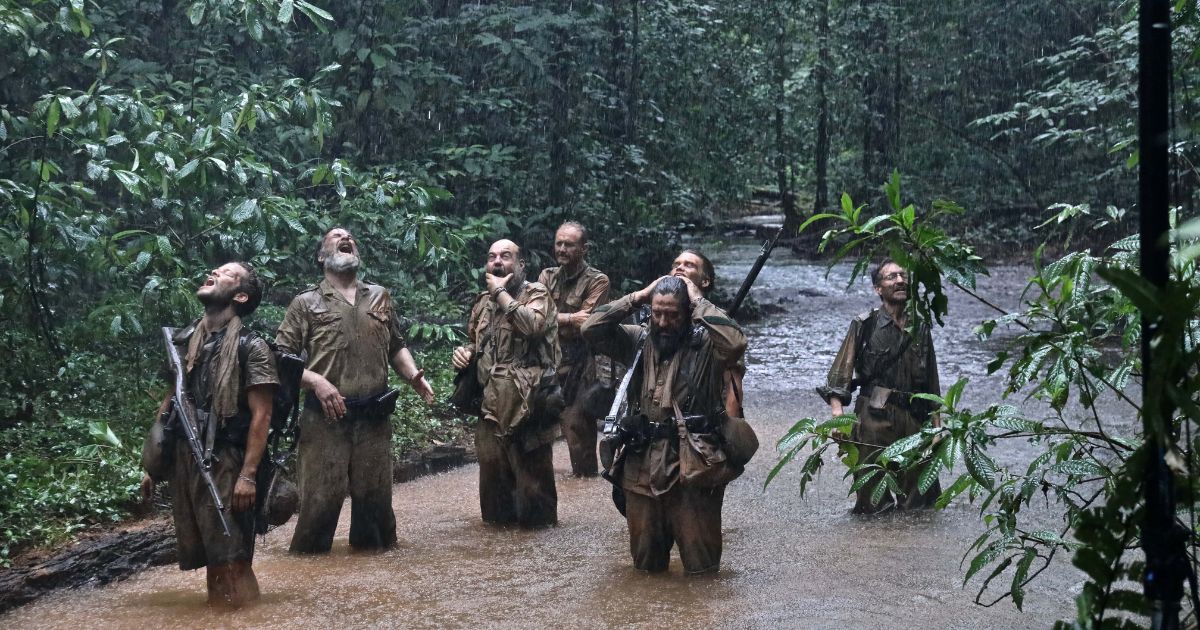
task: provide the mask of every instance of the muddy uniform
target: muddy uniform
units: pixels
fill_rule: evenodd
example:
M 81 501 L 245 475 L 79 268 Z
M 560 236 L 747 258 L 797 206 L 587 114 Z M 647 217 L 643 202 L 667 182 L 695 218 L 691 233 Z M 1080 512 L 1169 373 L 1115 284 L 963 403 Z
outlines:
M 928 325 L 922 325 L 914 340 L 881 309 L 875 309 L 854 319 L 830 369 L 826 384 L 816 390 L 827 403 L 835 397 L 848 407 L 854 389 L 860 390 L 853 410 L 858 418 L 851 433 L 854 441 L 885 447 L 902 438 L 917 433 L 930 416 L 929 406 L 921 400 L 909 401 L 912 393 L 941 394 L 932 338 Z M 918 491 L 918 473 L 914 471 L 901 477 L 898 481 L 905 496 L 899 499 L 898 508 L 930 507 L 941 492 L 937 481 L 924 495 Z M 896 505 L 897 498 L 887 491 L 878 506 L 872 506 L 870 498 L 877 485 L 874 479 L 858 491 L 854 513 L 871 513 Z M 883 449 L 859 446 L 861 462 L 871 462 Z
M 560 415 L 563 433 L 567 443 L 573 472 L 578 475 L 596 475 L 598 471 L 596 418 L 586 417 L 581 394 L 597 380 L 597 362 L 576 328 L 559 328 L 559 341 L 562 357 L 558 367 L 558 375 L 567 407 Z M 538 282 L 546 286 L 559 314 L 591 313 L 598 306 L 608 302 L 609 278 L 603 273 L 585 263 L 574 276 L 566 276 L 560 266 L 541 271 Z
M 648 424 L 649 445 L 642 449 L 626 448 L 620 480 L 626 496 L 631 552 L 636 568 L 649 571 L 666 570 L 672 545 L 678 543 L 682 563 L 688 572 L 706 572 L 718 568 L 722 549 L 721 520 L 724 486 L 694 488 L 679 481 L 679 438 L 672 403 L 678 403 L 684 415 L 721 416 L 724 403 L 722 394 L 724 373 L 735 366 L 746 350 L 746 338 L 733 320 L 706 299 L 700 299 L 692 308 L 691 331 L 671 358 L 662 360 L 651 340 L 645 342 L 640 373 L 631 383 L 638 395 L 632 402 L 630 414 L 643 413 Z M 630 363 L 643 327 L 620 324 L 637 309 L 629 295 L 597 309 L 583 327 L 583 335 L 595 350 L 619 362 Z
M 172 504 L 180 569 L 188 570 L 252 560 L 254 545 L 254 510 L 225 512 L 230 535 L 225 536 L 210 493 L 200 474 L 182 431 L 178 429 L 176 433 L 173 473 L 171 478 Z M 213 465 L 210 474 L 225 506 L 231 505 L 235 485 L 244 461 L 246 442 L 252 416 L 246 399 L 246 390 L 255 385 L 279 385 L 274 356 L 266 342 L 255 336 L 247 337 L 238 392 L 238 413 L 221 421 L 210 416 L 213 387 L 217 379 L 213 372 L 218 351 L 226 335 L 223 329 L 209 335 L 199 350 L 194 366 L 185 377 L 185 388 L 195 404 L 200 435 L 206 435 L 208 421 L 217 422 L 213 447 Z M 179 332 L 174 339 L 181 357 L 186 356 L 191 336 L 195 328 L 195 324 Z
M 470 315 L 466 348 L 474 352 L 478 381 L 483 386 L 482 417 L 477 426 L 475 440 L 479 466 L 480 503 L 483 521 L 494 523 L 516 523 L 529 528 L 557 523 L 557 500 L 552 461 L 552 443 L 556 436 L 554 418 L 539 418 L 532 413 L 534 391 L 547 367 L 552 371 L 559 363 L 560 353 L 557 338 L 556 307 L 543 284 L 526 282 L 505 309 L 485 292 L 477 298 Z
M 391 358 L 405 346 L 390 294 L 383 287 L 359 281 L 353 306 L 325 280 L 318 286 L 297 295 L 290 304 L 275 339 L 280 350 L 297 354 L 308 352 L 306 368 L 327 378 L 346 400 L 347 414 L 339 421 L 328 421 L 310 393 L 300 419 L 299 470 L 300 511 L 290 550 L 303 553 L 327 552 L 331 547 L 341 509 L 347 492 L 351 498 L 350 546 L 361 549 L 391 547 L 396 541 L 396 523 L 392 503 L 391 423 L 388 417 L 365 402 L 386 390 Z

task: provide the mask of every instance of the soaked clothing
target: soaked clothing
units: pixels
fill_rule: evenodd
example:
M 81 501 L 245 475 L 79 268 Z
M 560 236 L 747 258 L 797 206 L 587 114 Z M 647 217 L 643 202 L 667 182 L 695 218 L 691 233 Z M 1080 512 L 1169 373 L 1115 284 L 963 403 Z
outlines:
M 930 407 L 921 400 L 909 400 L 913 393 L 941 393 L 931 333 L 928 325 L 921 326 L 914 339 L 882 309 L 874 309 L 853 319 L 829 372 L 826 385 L 817 388 L 817 392 L 827 403 L 835 397 L 848 407 L 853 391 L 860 390 L 853 409 L 857 417 L 852 433 L 852 440 L 879 446 L 875 447 L 859 446 L 860 462 L 872 462 L 885 447 L 900 439 L 917 433 L 930 418 Z M 923 495 L 918 490 L 919 472 L 915 471 L 898 478 L 904 497 L 894 497 L 887 491 L 879 504 L 872 507 L 870 499 L 876 485 L 874 479 L 858 491 L 854 512 L 870 513 L 891 507 L 914 508 L 931 506 L 941 492 L 937 482 Z
M 674 405 L 678 405 L 683 415 L 703 415 L 715 422 L 724 417 L 724 380 L 726 371 L 734 367 L 746 351 L 746 338 L 738 326 L 720 309 L 702 297 L 691 309 L 691 330 L 671 357 L 662 357 L 650 339 L 645 342 L 640 370 L 630 385 L 637 393 L 629 413 L 644 415 L 650 441 L 643 447 L 622 447 L 609 474 L 616 476 L 626 494 L 626 516 L 630 534 L 630 549 L 636 567 L 649 571 L 666 570 L 671 547 L 677 543 L 685 569 L 693 573 L 718 569 L 722 546 L 720 516 L 725 486 L 697 487 L 680 482 L 679 453 L 683 431 L 676 424 Z M 583 335 L 595 350 L 622 362 L 631 362 L 644 327 L 621 324 L 636 308 L 630 295 L 598 308 L 583 327 Z
M 575 327 L 559 327 L 558 335 L 562 357 L 558 367 L 559 380 L 567 406 L 560 415 L 562 429 L 568 448 L 573 472 L 578 475 L 596 475 L 598 471 L 596 418 L 587 417 L 580 394 L 597 381 L 597 361 Z M 593 313 L 594 308 L 607 302 L 610 283 L 606 275 L 585 263 L 576 273 L 568 276 L 560 266 L 541 271 L 538 282 L 546 286 L 559 314 Z
M 231 535 L 225 536 L 214 503 L 181 430 L 175 442 L 174 465 L 170 482 L 173 495 L 172 507 L 180 568 L 186 570 L 252 560 L 255 527 L 253 510 L 234 512 L 228 509 L 232 501 L 234 489 L 245 458 L 245 445 L 251 417 L 245 391 L 250 387 L 262 385 L 279 385 L 274 356 L 266 342 L 253 335 L 246 343 L 238 391 L 238 414 L 221 422 L 208 415 L 211 404 L 212 386 L 217 378 L 212 369 L 217 352 L 226 335 L 223 329 L 211 334 L 201 347 L 193 368 L 185 378 L 185 387 L 196 406 L 199 434 L 204 437 L 213 422 L 213 462 L 210 474 L 227 510 L 225 516 Z M 194 326 L 181 331 L 172 339 L 182 355 L 186 352 Z
M 555 305 L 544 285 L 526 282 L 505 308 L 487 293 L 480 294 L 473 306 L 468 324 L 466 347 L 473 352 L 479 383 L 483 386 L 482 416 L 475 436 L 480 468 L 480 503 L 484 521 L 535 526 L 555 523 L 557 502 L 552 467 L 548 465 L 558 418 L 542 418 L 533 413 L 533 395 L 544 375 L 552 378 L 560 358 Z
M 307 408 L 301 416 L 299 454 L 301 507 L 290 551 L 304 553 L 327 552 L 331 547 L 341 507 L 347 493 L 351 496 L 351 546 L 362 549 L 390 547 L 396 542 L 395 517 L 391 504 L 391 421 L 368 410 L 348 410 L 347 415 L 335 423 L 324 419 L 322 412 Z M 317 286 L 297 295 L 289 306 L 277 333 L 276 344 L 283 351 L 297 354 L 308 352 L 306 368 L 327 378 L 345 398 L 365 399 L 386 391 L 391 359 L 406 345 L 389 292 L 380 286 L 358 281 L 354 304 L 350 304 L 326 279 Z

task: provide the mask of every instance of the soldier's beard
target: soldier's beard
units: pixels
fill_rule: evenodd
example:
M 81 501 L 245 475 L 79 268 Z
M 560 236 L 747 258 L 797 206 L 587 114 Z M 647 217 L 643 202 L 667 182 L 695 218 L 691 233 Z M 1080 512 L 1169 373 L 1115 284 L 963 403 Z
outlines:
M 654 347 L 659 360 L 669 360 L 679 349 L 683 345 L 686 329 L 681 327 L 678 331 L 663 331 L 652 326 L 650 333 L 650 340 Z
M 343 274 L 355 272 L 359 267 L 361 263 L 360 257 L 352 253 L 340 252 L 335 252 L 325 258 L 324 265 L 324 270 L 337 274 Z

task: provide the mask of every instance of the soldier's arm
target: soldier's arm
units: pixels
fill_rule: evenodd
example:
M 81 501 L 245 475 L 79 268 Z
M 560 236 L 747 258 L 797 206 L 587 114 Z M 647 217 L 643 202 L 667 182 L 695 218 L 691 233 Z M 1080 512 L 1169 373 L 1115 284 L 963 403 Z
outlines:
M 600 274 L 590 286 L 584 295 L 580 310 L 573 313 L 565 314 L 566 325 L 575 328 L 579 328 L 595 310 L 599 306 L 607 302 L 610 288 L 610 281 L 606 275 Z M 564 314 L 560 314 L 559 319 L 560 325 L 564 325 Z
M 845 405 L 849 405 L 853 388 L 854 367 L 856 359 L 856 343 L 862 323 L 857 317 L 852 321 L 838 352 L 828 372 L 826 384 L 817 388 L 817 393 L 831 406 L 832 416 L 843 415 Z
M 287 309 L 283 320 L 276 333 L 275 342 L 280 351 L 296 355 L 300 355 L 305 348 L 309 332 L 307 313 L 307 309 L 300 297 L 298 296 L 292 300 Z
M 701 296 L 692 307 L 692 319 L 693 323 L 704 327 L 708 331 L 712 344 L 713 352 L 722 365 L 728 368 L 735 366 L 744 354 L 747 344 L 746 337 L 734 320 L 728 317 L 725 311 L 716 306 Z
M 636 336 L 641 330 L 636 327 L 626 328 L 620 324 L 637 308 L 632 293 L 612 302 L 597 307 L 581 327 L 581 334 L 590 347 L 596 352 L 608 356 L 621 363 L 628 364 L 632 359 L 635 350 Z
M 478 325 L 482 317 L 482 311 L 490 297 L 483 293 L 477 299 L 470 312 L 467 326 L 465 343 L 455 348 L 452 354 L 452 365 L 457 369 L 462 370 L 468 365 L 477 348 Z
M 926 365 L 928 366 L 929 374 L 927 383 L 930 393 L 941 395 L 940 383 L 934 347 L 931 333 L 928 326 L 926 326 L 925 335 L 926 333 L 925 344 L 927 350 Z M 938 427 L 942 426 L 940 415 L 935 413 L 931 416 L 932 426 Z
M 547 313 L 551 310 L 548 292 L 544 288 L 527 287 L 527 291 L 531 292 L 530 299 L 523 304 L 506 293 L 501 293 L 499 304 L 504 315 L 512 322 L 514 332 L 524 337 L 533 337 L 546 334 L 549 324 L 547 320 Z
M 274 355 L 263 340 L 257 339 L 250 345 L 244 369 L 243 377 L 246 384 L 246 394 L 251 416 L 242 468 L 235 484 L 232 505 L 233 511 L 242 511 L 252 508 L 255 499 L 256 489 L 254 480 L 266 446 L 273 407 L 274 396 L 279 380 Z

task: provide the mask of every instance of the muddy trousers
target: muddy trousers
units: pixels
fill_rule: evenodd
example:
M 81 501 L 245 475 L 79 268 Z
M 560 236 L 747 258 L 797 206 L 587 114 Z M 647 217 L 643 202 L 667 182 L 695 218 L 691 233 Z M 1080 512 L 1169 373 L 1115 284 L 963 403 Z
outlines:
M 518 524 L 523 527 L 539 527 L 557 524 L 557 498 L 552 460 L 552 444 L 548 443 L 525 452 L 519 440 L 500 439 L 496 434 L 497 426 L 494 422 L 481 419 L 476 429 L 475 442 L 479 465 L 479 489 L 482 518 L 485 522 L 499 524 Z
M 597 434 L 596 421 L 585 414 L 582 401 L 578 399 L 560 413 L 561 429 L 567 445 L 573 474 L 580 476 L 594 476 L 599 474 L 597 454 Z
M 324 553 L 330 550 L 345 496 L 349 493 L 351 500 L 349 543 L 355 549 L 389 548 L 396 543 L 396 522 L 391 500 L 392 475 L 390 422 L 386 419 L 356 417 L 351 413 L 338 422 L 327 421 L 319 411 L 305 409 L 300 420 L 299 463 L 300 511 L 289 551 L 300 553 Z
M 224 514 L 230 534 L 226 537 L 211 495 L 201 476 L 185 439 L 181 437 L 175 440 L 174 468 L 170 483 L 173 496 L 172 505 L 180 570 L 189 570 L 204 567 L 218 567 L 240 561 L 252 562 L 254 547 L 254 511 L 234 512 L 228 509 L 232 501 L 233 490 L 244 461 L 243 447 L 218 442 L 214 450 L 214 464 L 210 472 L 223 504 L 227 509 Z
M 686 488 L 677 483 L 670 491 L 660 497 L 651 497 L 633 492 L 626 491 L 627 510 L 626 514 L 630 535 L 630 548 L 635 567 L 643 571 L 658 572 L 667 570 L 672 546 L 678 544 L 681 560 L 687 573 L 698 573 L 718 570 L 722 549 L 721 512 L 725 487 L 707 488 Z

